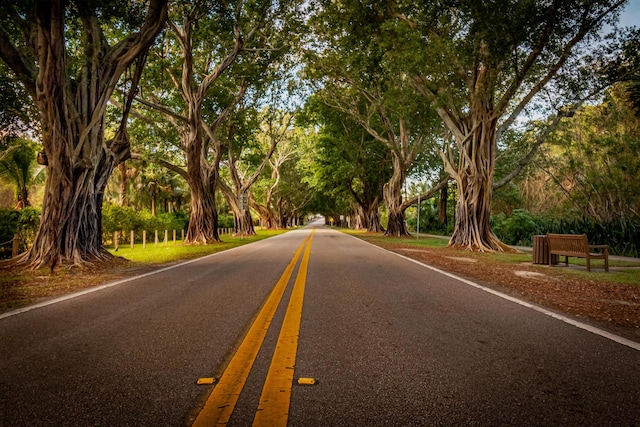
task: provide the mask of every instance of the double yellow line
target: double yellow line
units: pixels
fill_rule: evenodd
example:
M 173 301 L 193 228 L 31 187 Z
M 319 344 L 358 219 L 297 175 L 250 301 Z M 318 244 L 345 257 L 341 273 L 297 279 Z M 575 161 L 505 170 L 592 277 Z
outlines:
M 288 417 L 301 318 L 309 257 L 315 228 L 301 244 L 268 298 L 205 404 L 193 423 L 194 427 L 225 426 L 229 420 L 256 358 L 300 256 L 304 252 L 284 319 L 276 347 L 263 389 L 258 408 L 254 420 L 253 426 L 286 426 Z

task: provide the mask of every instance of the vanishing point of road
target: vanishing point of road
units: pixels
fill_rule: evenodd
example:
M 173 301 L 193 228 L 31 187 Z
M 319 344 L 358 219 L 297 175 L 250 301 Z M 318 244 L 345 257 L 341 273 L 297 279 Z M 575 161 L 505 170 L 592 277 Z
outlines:
M 315 223 L 302 229 L 132 279 L 116 282 L 42 305 L 0 315 L 0 426 L 486 426 L 640 426 L 640 344 L 630 341 L 425 266 Z

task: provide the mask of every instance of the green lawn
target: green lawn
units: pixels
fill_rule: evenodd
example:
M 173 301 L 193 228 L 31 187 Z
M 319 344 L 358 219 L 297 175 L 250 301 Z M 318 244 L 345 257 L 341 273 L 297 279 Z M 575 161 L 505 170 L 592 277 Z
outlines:
M 118 250 L 116 252 L 113 246 L 107 247 L 108 251 L 114 255 L 127 259 L 133 263 L 150 264 L 158 264 L 181 260 L 191 259 L 219 252 L 277 235 L 282 234 L 290 230 L 257 230 L 257 235 L 253 236 L 235 237 L 228 235 L 221 236 L 222 242 L 210 245 L 183 245 L 181 240 L 177 240 L 175 244 L 171 239 L 166 245 L 160 242 L 156 245 L 152 242 L 147 244 L 145 249 L 141 243 L 135 244 L 132 250 L 128 243 L 121 243 Z

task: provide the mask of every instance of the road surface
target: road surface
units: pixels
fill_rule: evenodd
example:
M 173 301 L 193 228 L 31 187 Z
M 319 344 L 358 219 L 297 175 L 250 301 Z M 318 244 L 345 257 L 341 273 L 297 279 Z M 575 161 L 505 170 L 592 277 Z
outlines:
M 0 426 L 168 426 L 207 425 L 374 426 L 531 426 L 549 425 L 640 426 L 640 347 L 619 342 L 575 326 L 526 305 L 522 305 L 330 229 L 310 226 L 282 235 L 34 309 L 0 316 Z M 215 385 L 197 384 L 198 379 L 215 378 Z

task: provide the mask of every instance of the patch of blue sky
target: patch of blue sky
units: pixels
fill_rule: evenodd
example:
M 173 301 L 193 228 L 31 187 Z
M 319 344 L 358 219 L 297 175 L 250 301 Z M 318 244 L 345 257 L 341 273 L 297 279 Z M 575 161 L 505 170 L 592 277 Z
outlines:
M 640 25 L 640 0 L 630 0 L 625 7 L 623 11 L 620 16 L 620 23 L 623 27 L 638 26 Z

